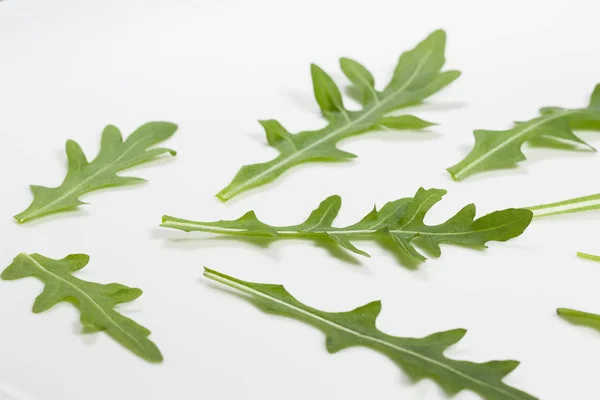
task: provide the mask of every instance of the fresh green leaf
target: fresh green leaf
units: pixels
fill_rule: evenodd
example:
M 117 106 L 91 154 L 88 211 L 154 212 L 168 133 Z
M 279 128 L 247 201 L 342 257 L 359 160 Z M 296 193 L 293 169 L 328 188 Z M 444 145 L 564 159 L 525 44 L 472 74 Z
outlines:
M 109 125 L 105 128 L 102 136 L 100 152 L 94 160 L 89 163 L 79 144 L 71 140 L 66 142 L 66 150 L 68 161 L 67 175 L 60 187 L 52 188 L 34 185 L 30 187 L 35 198 L 28 208 L 13 217 L 20 223 L 58 212 L 69 210 L 85 203 L 78 198 L 84 194 L 98 189 L 111 187 L 124 186 L 146 182 L 139 178 L 118 176 L 117 172 L 154 160 L 159 156 L 168 153 L 173 156 L 177 153 L 168 148 L 149 148 L 171 137 L 177 129 L 177 125 L 167 122 L 152 122 L 141 126 L 124 141 L 120 132 L 115 126 Z
M 509 360 L 478 363 L 450 359 L 444 356 L 445 350 L 461 340 L 466 333 L 465 329 L 456 329 L 432 334 L 422 338 L 407 338 L 388 335 L 377 329 L 377 318 L 381 310 L 381 301 L 375 301 L 347 312 L 326 312 L 308 306 L 295 299 L 282 285 L 252 283 L 237 279 L 207 268 L 203 274 L 208 278 L 250 295 L 264 311 L 297 318 L 310 323 L 322 330 L 326 337 L 326 345 L 328 353 L 334 353 L 350 347 L 362 346 L 374 349 L 389 357 L 408 373 L 415 382 L 424 378 L 434 379 L 450 396 L 468 388 L 489 400 L 532 400 L 536 398 L 504 383 L 501 380 L 519 365 L 519 361 Z
M 600 83 L 595 88 L 590 101 L 588 107 L 576 109 L 568 109 L 556 107 L 542 108 L 540 112 L 540 116 L 525 122 L 520 122 L 512 129 L 501 131 L 479 130 L 474 131 L 475 141 L 474 148 L 462 161 L 448 169 L 453 179 L 459 181 L 473 174 L 485 171 L 510 167 L 526 159 L 521 150 L 522 145 L 527 141 L 544 137 L 556 140 L 586 145 L 593 151 L 594 149 L 574 134 L 573 130 L 583 129 L 590 130 L 600 130 Z
M 163 215 L 161 226 L 186 231 L 199 231 L 231 235 L 254 236 L 264 236 L 278 238 L 329 238 L 351 252 L 363 255 L 368 255 L 351 244 L 351 240 L 388 238 L 394 240 L 400 250 L 416 260 L 424 261 L 425 257 L 417 251 L 412 242 L 417 237 L 421 239 L 420 243 L 427 251 L 438 258 L 441 254 L 440 243 L 445 242 L 471 246 L 484 246 L 487 241 L 505 241 L 520 235 L 529 224 L 532 218 L 531 211 L 523 209 L 508 209 L 491 213 L 475 220 L 475 208 L 473 204 L 468 205 L 447 221 L 439 225 L 431 226 L 424 223 L 425 214 L 430 210 L 432 206 L 441 200 L 446 191 L 439 189 L 426 190 L 421 187 L 413 198 L 405 198 L 387 203 L 379 211 L 375 208 L 357 223 L 343 228 L 331 226 L 341 207 L 341 198 L 336 195 L 327 198 L 310 215 L 307 220 L 300 224 L 288 226 L 271 226 L 260 221 L 252 210 L 237 220 L 210 222 L 198 222 Z
M 344 138 L 384 127 L 392 129 L 422 129 L 433 124 L 408 115 L 393 118 L 389 116 L 391 112 L 407 106 L 416 104 L 447 86 L 461 75 L 458 71 L 440 71 L 445 62 L 444 55 L 446 36 L 442 30 L 433 33 L 413 49 L 402 54 L 390 83 L 383 91 L 376 90 L 373 76 L 366 68 L 357 62 L 346 58 L 340 60 L 341 69 L 352 83 L 351 89 L 361 95 L 363 108 L 359 111 L 352 111 L 345 108 L 340 90 L 330 76 L 316 65 L 311 65 L 311 70 L 314 94 L 322 113 L 329 123 L 325 128 L 314 131 L 306 131 L 295 134 L 289 133 L 279 122 L 272 120 L 261 122 L 266 134 L 268 143 L 279 151 L 279 156 L 268 162 L 243 166 L 229 185 L 216 195 L 224 202 L 244 191 L 263 185 L 274 180 L 287 170 L 300 163 L 318 161 L 345 161 L 357 156 L 338 149 L 336 144 Z
M 103 331 L 127 348 L 139 356 L 151 362 L 159 362 L 163 360 L 161 353 L 154 343 L 147 338 L 150 334 L 149 330 L 130 319 L 115 311 L 114 307 L 118 304 L 131 301 L 141 296 L 142 290 L 125 286 L 117 283 L 101 284 L 85 281 L 77 278 L 71 274 L 81 269 L 89 263 L 89 256 L 82 254 L 72 254 L 60 260 L 51 259 L 38 254 L 23 254 L 18 255 L 0 276 L 3 280 L 13 280 L 33 276 L 45 283 L 44 291 L 36 298 L 33 307 L 33 313 L 39 313 L 45 311 L 61 301 L 76 300 L 81 314 L 80 320 L 86 332 L 92 332 Z

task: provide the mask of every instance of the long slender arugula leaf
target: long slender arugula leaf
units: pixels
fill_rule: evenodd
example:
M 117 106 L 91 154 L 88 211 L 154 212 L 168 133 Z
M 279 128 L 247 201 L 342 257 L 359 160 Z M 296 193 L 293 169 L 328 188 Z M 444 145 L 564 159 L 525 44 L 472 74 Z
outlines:
M 547 216 L 572 213 L 595 210 L 600 208 L 600 193 L 597 194 L 589 195 L 565 200 L 556 202 L 550 203 L 527 207 L 526 208 L 532 211 L 534 218 L 538 218 Z
M 32 311 L 38 313 L 45 311 L 61 301 L 76 299 L 81 315 L 81 322 L 87 332 L 103 331 L 127 348 L 139 356 L 151 362 L 159 362 L 163 360 L 161 353 L 154 343 L 147 338 L 150 334 L 149 330 L 114 310 L 117 304 L 132 301 L 142 295 L 142 290 L 125 286 L 117 283 L 101 284 L 85 281 L 77 278 L 71 274 L 81 269 L 89 263 L 89 256 L 82 254 L 72 254 L 60 260 L 51 259 L 38 254 L 23 254 L 18 255 L 14 260 L 2 273 L 0 277 L 5 280 L 13 280 L 33 276 L 45 283 L 44 291 L 35 299 Z
M 491 213 L 475 220 L 476 209 L 473 204 L 467 205 L 454 216 L 442 224 L 431 226 L 424 224 L 425 215 L 445 194 L 446 190 L 420 188 L 413 198 L 404 198 L 387 203 L 379 210 L 375 207 L 360 221 L 355 224 L 342 228 L 333 227 L 332 224 L 341 206 L 341 198 L 336 195 L 327 198 L 310 215 L 304 223 L 288 226 L 271 226 L 260 221 L 252 210 L 235 221 L 198 222 L 164 215 L 161 226 L 186 231 L 201 231 L 222 234 L 252 236 L 264 236 L 278 238 L 329 238 L 351 252 L 367 256 L 365 252 L 356 248 L 350 241 L 356 239 L 376 239 L 385 238 L 392 239 L 401 251 L 416 260 L 424 261 L 425 257 L 417 250 L 411 241 L 419 237 L 421 246 L 437 258 L 441 255 L 440 243 L 445 242 L 473 246 L 484 246 L 487 241 L 505 241 L 520 235 L 533 219 L 531 211 L 523 209 L 508 209 Z
M 69 140 L 66 144 L 66 150 L 68 161 L 68 171 L 63 183 L 58 187 L 54 188 L 32 185 L 31 187 L 34 197 L 33 201 L 28 208 L 14 217 L 20 224 L 31 220 L 57 212 L 69 210 L 86 203 L 79 200 L 79 196 L 98 189 L 111 187 L 124 186 L 146 182 L 140 178 L 118 176 L 117 172 L 154 160 L 161 155 L 167 153 L 174 156 L 177 152 L 166 148 L 149 148 L 172 136 L 178 127 L 174 124 L 165 122 L 151 122 L 141 126 L 124 141 L 120 132 L 115 126 L 109 125 L 105 128 L 102 136 L 100 153 L 89 163 L 81 148 L 75 141 Z
M 555 107 L 541 108 L 540 116 L 525 122 L 520 122 L 512 129 L 501 131 L 479 130 L 474 131 L 475 141 L 474 148 L 462 161 L 448 169 L 453 179 L 459 181 L 473 174 L 484 171 L 509 167 L 527 159 L 521 150 L 522 145 L 529 140 L 543 137 L 553 140 L 570 142 L 576 144 L 582 144 L 594 151 L 594 149 L 574 134 L 573 130 L 600 130 L 600 83 L 595 87 L 588 106 L 584 108 L 570 109 Z
M 327 350 L 331 354 L 350 347 L 363 346 L 374 349 L 388 356 L 405 370 L 413 380 L 417 381 L 424 378 L 434 379 L 450 396 L 468 388 L 489 400 L 531 400 L 536 398 L 504 383 L 501 380 L 519 365 L 518 361 L 510 360 L 481 363 L 453 360 L 444 356 L 444 350 L 461 340 L 466 333 L 465 329 L 456 329 L 432 334 L 423 338 L 407 338 L 388 335 L 377 329 L 376 321 L 381 309 L 381 301 L 375 301 L 347 312 L 326 312 L 307 306 L 296 299 L 281 285 L 253 283 L 237 279 L 205 267 L 204 275 L 208 278 L 226 285 L 252 296 L 264 311 L 281 315 L 294 317 L 315 325 L 325 333 Z
M 357 156 L 336 148 L 338 142 L 344 138 L 384 127 L 391 129 L 422 129 L 432 124 L 410 115 L 390 116 L 390 112 L 419 102 L 437 92 L 459 77 L 459 71 L 440 71 L 445 62 L 444 53 L 446 38 L 444 31 L 438 30 L 431 34 L 413 49 L 401 55 L 391 81 L 383 91 L 378 91 L 371 73 L 358 62 L 345 58 L 340 59 L 340 65 L 343 72 L 352 83 L 351 90 L 359 96 L 363 106 L 361 111 L 352 111 L 345 108 L 340 91 L 330 76 L 316 65 L 311 65 L 311 73 L 315 98 L 328 124 L 325 128 L 314 131 L 306 131 L 291 135 L 277 120 L 260 121 L 266 133 L 268 144 L 280 152 L 279 156 L 268 162 L 243 166 L 227 187 L 217 194 L 220 199 L 225 201 L 244 191 L 263 185 L 274 180 L 287 170 L 300 163 L 316 161 L 346 161 Z

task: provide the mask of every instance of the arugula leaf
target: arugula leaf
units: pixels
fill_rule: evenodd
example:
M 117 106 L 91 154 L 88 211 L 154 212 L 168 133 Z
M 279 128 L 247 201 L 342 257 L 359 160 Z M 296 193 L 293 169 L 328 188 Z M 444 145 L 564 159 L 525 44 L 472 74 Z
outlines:
M 445 194 L 446 190 L 420 188 L 413 198 L 404 198 L 387 203 L 378 211 L 376 207 L 357 223 L 343 228 L 333 228 L 332 224 L 341 206 L 341 198 L 336 195 L 328 197 L 310 215 L 307 220 L 300 224 L 288 226 L 271 226 L 260 221 L 252 210 L 235 221 L 198 222 L 164 215 L 161 226 L 186 231 L 199 231 L 223 234 L 249 236 L 264 236 L 276 238 L 329 238 L 351 252 L 367 256 L 365 252 L 356 248 L 350 241 L 356 239 L 373 239 L 386 238 L 393 239 L 399 249 L 415 260 L 424 261 L 425 257 L 417 251 L 411 241 L 416 238 L 420 238 L 420 245 L 437 258 L 441 255 L 440 243 L 445 242 L 473 246 L 484 246 L 487 241 L 505 241 L 520 235 L 533 219 L 531 211 L 524 209 L 508 209 L 491 213 L 475 220 L 476 209 L 473 204 L 467 205 L 454 216 L 442 224 L 431 226 L 424 224 L 425 215 Z
M 136 288 L 131 288 L 117 283 L 101 284 L 80 280 L 71 274 L 81 269 L 89 263 L 89 256 L 82 254 L 72 254 L 60 260 L 51 259 L 38 254 L 28 254 L 22 253 L 17 256 L 12 263 L 2 273 L 0 277 L 5 280 L 13 280 L 32 276 L 36 277 L 45 283 L 44 291 L 35 299 L 32 311 L 38 313 L 45 311 L 61 301 L 76 299 L 81 315 L 80 320 L 86 332 L 92 332 L 103 331 L 127 348 L 139 356 L 151 362 L 159 362 L 163 360 L 161 353 L 154 343 L 147 338 L 150 334 L 149 330 L 112 309 L 118 304 L 131 301 L 141 296 L 143 290 Z
M 34 196 L 33 202 L 26 210 L 14 216 L 18 223 L 22 223 L 57 212 L 69 210 L 86 203 L 79 200 L 79 196 L 98 189 L 136 184 L 147 181 L 143 179 L 132 177 L 121 177 L 116 173 L 134 166 L 154 160 L 159 156 L 166 153 L 175 156 L 177 152 L 166 148 L 149 148 L 171 137 L 177 129 L 177 125 L 166 122 L 151 122 L 141 126 L 124 141 L 120 132 L 115 126 L 109 125 L 105 128 L 102 136 L 100 152 L 93 161 L 88 162 L 81 148 L 75 141 L 69 140 L 66 144 L 66 150 L 68 161 L 68 171 L 63 183 L 58 187 L 54 188 L 32 185 L 31 189 Z
M 363 107 L 361 111 L 352 111 L 345 108 L 340 91 L 329 75 L 316 65 L 311 65 L 311 73 L 315 98 L 328 124 L 324 129 L 291 134 L 276 120 L 259 121 L 265 130 L 268 144 L 279 151 L 279 156 L 268 162 L 243 166 L 227 187 L 216 195 L 224 202 L 244 191 L 263 185 L 274 180 L 287 170 L 300 163 L 319 161 L 346 161 L 357 156 L 341 150 L 336 147 L 339 141 L 347 137 L 386 127 L 390 129 L 420 129 L 433 125 L 411 115 L 389 116 L 390 112 L 407 106 L 416 104 L 447 86 L 461 75 L 458 71 L 440 71 L 445 62 L 444 53 L 446 38 L 445 31 L 439 30 L 431 34 L 413 49 L 401 55 L 391 81 L 383 91 L 377 91 L 372 73 L 357 62 L 344 57 L 340 61 L 341 70 L 353 84 L 350 89 L 359 96 Z
M 573 130 L 600 130 L 600 84 L 597 84 L 593 92 L 588 107 L 576 109 L 570 109 L 555 107 L 541 108 L 540 116 L 525 122 L 518 122 L 514 128 L 502 131 L 478 130 L 474 131 L 475 145 L 471 152 L 459 163 L 447 169 L 454 180 L 459 181 L 473 174 L 484 171 L 509 167 L 527 159 L 521 150 L 522 145 L 529 140 L 539 138 L 546 138 L 556 141 L 563 141 L 586 145 L 594 152 L 594 149 L 574 134 Z
M 204 276 L 252 296 L 264 311 L 297 318 L 315 325 L 325 333 L 327 350 L 331 354 L 350 347 L 363 346 L 377 350 L 389 357 L 408 373 L 411 378 L 416 381 L 425 378 L 432 378 L 450 395 L 455 394 L 464 389 L 469 389 L 489 400 L 531 400 L 535 397 L 503 383 L 502 379 L 519 365 L 518 361 L 511 360 L 477 363 L 449 359 L 442 354 L 447 348 L 461 340 L 466 333 L 465 329 L 456 329 L 432 334 L 423 338 L 406 338 L 388 335 L 377 329 L 376 320 L 381 310 L 381 301 L 375 301 L 347 312 L 325 312 L 305 305 L 296 299 L 281 285 L 253 283 L 237 279 L 205 267 Z

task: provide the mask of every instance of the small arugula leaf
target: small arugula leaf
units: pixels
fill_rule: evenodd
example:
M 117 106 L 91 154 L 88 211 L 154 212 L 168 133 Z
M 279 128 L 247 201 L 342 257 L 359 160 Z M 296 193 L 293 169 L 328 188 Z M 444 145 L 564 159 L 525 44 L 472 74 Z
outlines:
M 377 329 L 377 319 L 381 310 L 381 301 L 375 301 L 347 312 L 326 312 L 307 306 L 296 299 L 281 285 L 254 283 L 240 280 L 205 267 L 204 276 L 252 296 L 261 309 L 267 312 L 299 319 L 318 327 L 326 336 L 326 348 L 329 353 L 334 353 L 347 348 L 359 346 L 373 349 L 389 357 L 408 373 L 414 381 L 429 378 L 437 382 L 450 396 L 464 390 L 472 390 L 488 400 L 532 400 L 536 398 L 501 381 L 518 366 L 519 362 L 514 360 L 492 361 L 482 363 L 454 360 L 446 357 L 444 353 L 448 348 L 461 340 L 466 333 L 465 329 L 456 329 L 432 334 L 422 338 L 408 338 L 389 335 Z
M 68 163 L 67 174 L 63 182 L 59 187 L 54 188 L 32 185 L 31 189 L 34 196 L 33 202 L 26 210 L 14 216 L 18 223 L 24 223 L 31 220 L 54 213 L 72 209 L 85 203 L 78 198 L 82 195 L 98 189 L 111 187 L 124 186 L 146 182 L 142 179 L 133 177 L 122 177 L 116 173 L 143 163 L 149 162 L 166 153 L 174 156 L 177 152 L 166 148 L 150 148 L 171 137 L 177 129 L 177 125 L 166 122 L 151 122 L 141 126 L 124 141 L 121 133 L 115 126 L 109 125 L 105 128 L 102 136 L 100 152 L 94 160 L 89 162 L 79 145 L 71 140 L 67 141 L 66 148 Z
M 346 249 L 357 254 L 368 256 L 368 254 L 354 246 L 350 241 L 357 239 L 377 240 L 379 238 L 391 238 L 404 253 L 418 261 L 424 261 L 425 257 L 415 248 L 412 241 L 420 237 L 420 245 L 435 257 L 441 256 L 440 243 L 447 242 L 461 245 L 485 247 L 487 241 L 505 241 L 520 235 L 531 222 L 532 212 L 525 209 L 508 209 L 491 213 L 475 220 L 476 209 L 473 204 L 468 205 L 447 221 L 438 225 L 431 226 L 424 223 L 425 214 L 445 195 L 446 190 L 420 188 L 413 198 L 405 198 L 390 202 L 379 210 L 375 208 L 357 223 L 341 228 L 332 226 L 341 206 L 341 198 L 336 195 L 328 197 L 310 215 L 303 223 L 289 226 L 271 226 L 260 221 L 252 210 L 239 219 L 230 221 L 199 222 L 163 215 L 161 226 L 186 231 L 200 231 L 221 234 L 251 236 L 269 236 L 275 238 L 329 238 Z
M 573 130 L 600 130 L 600 83 L 595 88 L 590 101 L 588 107 L 576 109 L 568 109 L 556 107 L 547 107 L 540 110 L 540 116 L 528 121 L 516 123 L 514 128 L 502 131 L 474 130 L 475 144 L 471 152 L 459 163 L 447 169 L 454 180 L 459 181 L 475 173 L 514 166 L 518 162 L 524 161 L 526 158 L 520 149 L 524 143 L 533 139 L 548 138 L 585 145 L 593 151 L 596 150 L 574 134 Z
M 36 299 L 33 306 L 33 313 L 39 313 L 45 311 L 61 301 L 76 299 L 81 315 L 80 320 L 86 332 L 92 332 L 103 331 L 127 348 L 139 356 L 151 362 L 159 362 L 163 360 L 161 353 L 154 343 L 147 338 L 150 334 L 149 330 L 114 310 L 114 307 L 118 304 L 135 300 L 142 294 L 142 290 L 125 286 L 117 283 L 101 284 L 86 281 L 79 279 L 71 274 L 86 266 L 89 261 L 89 256 L 82 254 L 72 254 L 60 260 L 51 259 L 38 254 L 23 254 L 18 255 L 11 264 L 2 273 L 0 277 L 5 280 L 14 280 L 34 276 L 46 284 L 43 291 Z
M 243 166 L 227 187 L 216 195 L 224 202 L 242 192 L 265 184 L 274 180 L 287 170 L 300 163 L 319 161 L 346 161 L 357 156 L 338 149 L 336 144 L 342 139 L 384 127 L 397 130 L 410 129 L 415 130 L 425 128 L 433 124 L 410 115 L 389 116 L 390 113 L 401 108 L 416 104 L 442 89 L 459 77 L 459 71 L 441 71 L 445 61 L 444 54 L 446 38 L 444 31 L 438 30 L 431 34 L 413 49 L 401 55 L 391 81 L 383 91 L 377 91 L 372 74 L 361 63 L 345 58 L 340 59 L 340 65 L 343 72 L 352 83 L 350 90 L 359 94 L 363 107 L 359 112 L 346 109 L 340 90 L 330 76 L 318 66 L 311 64 L 311 71 L 314 95 L 323 115 L 329 123 L 325 128 L 314 131 L 306 131 L 292 135 L 276 120 L 260 121 L 266 133 L 268 144 L 277 149 L 280 154 L 272 160 L 267 162 Z

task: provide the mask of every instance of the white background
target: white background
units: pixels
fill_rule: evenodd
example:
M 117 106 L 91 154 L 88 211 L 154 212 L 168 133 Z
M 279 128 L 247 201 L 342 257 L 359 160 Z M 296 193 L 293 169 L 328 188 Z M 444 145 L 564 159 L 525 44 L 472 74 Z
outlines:
M 493 359 L 516 359 L 523 362 L 505 381 L 543 399 L 598 399 L 599 333 L 571 325 L 554 315 L 556 306 L 600 312 L 600 265 L 574 257 L 577 250 L 600 254 L 599 212 L 535 220 L 523 236 L 507 243 L 494 243 L 484 252 L 447 245 L 440 259 L 431 259 L 414 271 L 400 265 L 389 252 L 368 241 L 359 243 L 373 257 L 342 261 L 309 241 L 276 242 L 266 249 L 248 243 L 157 228 L 162 213 L 199 220 L 234 219 L 252 208 L 268 224 L 298 223 L 327 195 L 340 194 L 344 202 L 337 224 L 356 222 L 376 204 L 411 195 L 421 186 L 448 189 L 449 195 L 427 216 L 429 224 L 443 221 L 468 202 L 476 203 L 480 214 L 503 208 L 531 205 L 599 192 L 599 154 L 526 148 L 528 160 L 515 169 L 482 174 L 455 184 L 445 170 L 468 153 L 475 128 L 505 129 L 515 120 L 531 119 L 540 105 L 583 106 L 600 77 L 600 50 L 597 1 L 305 1 L 7 0 L 0 3 L 0 172 L 1 176 L 0 263 L 7 266 L 19 252 L 36 252 L 58 259 L 70 253 L 89 253 L 92 262 L 77 276 L 97 282 L 118 282 L 144 289 L 143 297 L 118 309 L 154 331 L 151 336 L 166 357 L 162 365 L 153 365 L 140 360 L 104 334 L 82 335 L 76 309 L 65 303 L 36 316 L 30 308 L 42 285 L 35 278 L 0 283 L 0 393 L 21 392 L 25 400 L 167 399 L 444 399 L 442 391 L 430 380 L 414 383 L 386 357 L 362 347 L 328 355 L 321 331 L 293 320 L 264 314 L 245 301 L 201 278 L 204 265 L 243 279 L 284 284 L 300 301 L 330 311 L 348 310 L 378 298 L 384 301 L 378 327 L 391 335 L 418 336 L 459 327 L 468 328 L 468 335 L 446 355 L 481 362 Z M 312 96 L 308 64 L 317 62 L 341 84 L 347 84 L 336 62 L 341 55 L 356 58 L 372 70 L 380 87 L 387 83 L 399 54 L 439 27 L 448 32 L 447 67 L 462 70 L 463 77 L 411 113 L 442 124 L 426 132 L 383 132 L 364 134 L 340 145 L 360 158 L 346 164 L 309 164 L 294 169 L 276 182 L 222 204 L 214 196 L 243 164 L 268 160 L 276 154 L 266 143 L 257 119 L 277 118 L 292 132 L 324 125 Z M 65 173 L 64 142 L 70 138 L 79 142 L 91 159 L 97 152 L 102 128 L 111 122 L 127 134 L 151 119 L 176 122 L 181 128 L 167 145 L 180 151 L 178 157 L 137 168 L 128 174 L 150 180 L 146 185 L 99 192 L 82 198 L 91 205 L 19 227 L 10 217 L 30 204 L 29 184 L 59 185 Z M 599 148 L 598 133 L 581 133 L 581 137 Z M 477 395 L 463 390 L 456 400 L 477 399 Z

